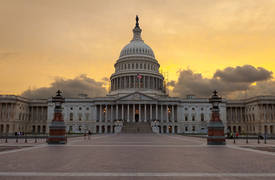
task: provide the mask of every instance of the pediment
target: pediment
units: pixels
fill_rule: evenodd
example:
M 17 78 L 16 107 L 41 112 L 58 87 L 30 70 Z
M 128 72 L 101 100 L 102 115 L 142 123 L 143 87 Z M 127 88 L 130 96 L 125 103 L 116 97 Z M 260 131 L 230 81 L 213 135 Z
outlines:
M 136 92 L 137 93 L 134 93 L 127 95 L 123 97 L 121 97 L 117 100 L 124 101 L 153 101 L 158 100 L 154 98 L 144 94 Z

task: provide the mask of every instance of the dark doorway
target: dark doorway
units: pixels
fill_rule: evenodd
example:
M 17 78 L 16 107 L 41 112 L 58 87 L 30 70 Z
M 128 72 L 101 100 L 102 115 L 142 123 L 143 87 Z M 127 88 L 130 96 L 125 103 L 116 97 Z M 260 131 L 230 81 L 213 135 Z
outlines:
M 138 122 L 139 120 L 139 114 L 135 114 L 135 122 Z
M 167 131 L 167 127 L 165 126 L 163 126 L 163 133 L 166 133 Z
M 107 133 L 111 133 L 111 127 L 110 124 L 107 128 Z
M 105 133 L 105 126 L 102 126 L 102 133 Z

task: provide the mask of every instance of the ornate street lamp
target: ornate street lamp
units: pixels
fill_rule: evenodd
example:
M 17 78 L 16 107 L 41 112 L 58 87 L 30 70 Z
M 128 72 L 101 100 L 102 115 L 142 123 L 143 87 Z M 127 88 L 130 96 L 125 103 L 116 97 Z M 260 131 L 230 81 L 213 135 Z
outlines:
M 49 136 L 47 140 L 48 144 L 66 144 L 67 142 L 66 132 L 66 128 L 63 117 L 62 112 L 62 105 L 65 101 L 66 100 L 62 97 L 61 92 L 59 89 L 55 97 L 52 97 L 52 101 L 55 105 L 54 113 L 54 117 L 50 126 L 49 127 Z
M 217 91 L 215 90 L 213 93 L 212 97 L 209 100 L 209 101 L 212 105 L 212 112 L 211 119 L 208 124 L 208 131 L 207 144 L 210 145 L 225 145 L 224 126 L 220 118 L 219 109 L 219 105 L 222 101 L 222 98 L 217 95 Z

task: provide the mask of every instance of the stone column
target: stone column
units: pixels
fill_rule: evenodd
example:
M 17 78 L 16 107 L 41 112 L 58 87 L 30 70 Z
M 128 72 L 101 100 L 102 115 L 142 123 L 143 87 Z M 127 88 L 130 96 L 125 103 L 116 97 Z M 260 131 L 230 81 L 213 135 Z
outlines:
M 108 105 L 106 103 L 105 108 L 105 122 L 109 121 L 108 120 Z
M 102 105 L 100 103 L 100 107 L 99 118 L 99 122 L 102 122 Z
M 168 105 L 166 105 L 166 122 L 169 122 L 169 118 L 168 115 L 169 117 L 168 110 Z
M 110 119 L 112 123 L 113 121 L 113 105 L 111 105 L 111 114 Z
M 150 104 L 150 122 L 152 119 L 152 104 Z
M 139 104 L 139 122 L 141 122 L 141 104 Z
M 171 109 L 172 117 L 172 122 L 174 123 L 175 122 L 174 113 L 174 105 L 172 105 L 172 111 Z
M 124 105 L 122 103 L 122 120 L 124 120 Z
M 118 120 L 118 104 L 116 104 L 116 120 Z
M 144 104 L 144 121 L 147 122 L 146 113 L 146 104 Z
M 133 104 L 133 122 L 135 122 L 135 104 Z
M 127 108 L 127 122 L 130 122 L 129 114 L 130 115 L 129 113 L 130 109 L 129 110 L 130 107 L 128 103 Z
M 156 118 L 158 121 L 158 104 L 156 104 Z
M 161 114 L 160 121 L 163 122 L 163 105 L 161 105 Z

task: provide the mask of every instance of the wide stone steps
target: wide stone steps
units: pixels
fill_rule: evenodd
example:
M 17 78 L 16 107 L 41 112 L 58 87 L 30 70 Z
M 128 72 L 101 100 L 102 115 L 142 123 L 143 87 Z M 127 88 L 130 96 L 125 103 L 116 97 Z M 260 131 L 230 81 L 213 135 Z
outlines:
M 124 122 L 123 125 L 122 129 L 122 133 L 152 133 L 152 129 L 150 123 L 148 122 Z

